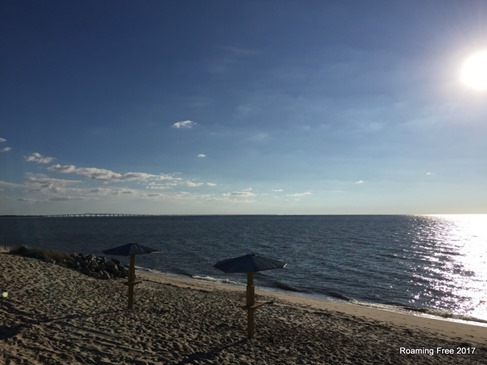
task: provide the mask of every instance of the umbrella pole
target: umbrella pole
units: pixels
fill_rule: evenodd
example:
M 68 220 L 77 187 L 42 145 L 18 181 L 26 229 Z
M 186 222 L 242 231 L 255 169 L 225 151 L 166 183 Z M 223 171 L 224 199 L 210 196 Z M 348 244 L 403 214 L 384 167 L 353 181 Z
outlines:
M 128 309 L 132 308 L 133 304 L 134 296 L 135 274 L 135 255 L 130 255 L 129 275 L 128 276 Z
M 247 276 L 247 303 L 246 302 L 247 308 L 247 312 L 248 310 L 247 317 L 248 322 L 247 331 L 248 339 L 252 339 L 254 331 L 254 308 L 251 307 L 255 304 L 255 293 L 253 281 L 253 273 L 248 271 Z

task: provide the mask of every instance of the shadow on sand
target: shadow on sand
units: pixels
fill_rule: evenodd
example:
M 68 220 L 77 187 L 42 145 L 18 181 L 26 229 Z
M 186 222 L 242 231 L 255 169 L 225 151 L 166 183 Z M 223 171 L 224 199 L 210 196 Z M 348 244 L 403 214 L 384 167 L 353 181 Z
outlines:
M 23 328 L 23 326 L 19 325 L 8 327 L 10 326 L 0 326 L 0 340 L 5 340 L 12 337 L 16 336 L 19 332 L 20 333 Z
M 17 309 L 13 303 L 2 301 L 4 302 L 0 302 L 0 310 L 4 310 L 9 313 L 15 316 L 16 320 L 22 322 L 12 326 L 0 325 L 0 340 L 4 340 L 15 336 L 24 329 L 32 325 L 39 324 L 48 324 L 72 319 L 96 316 L 107 314 L 113 314 L 119 312 L 127 312 L 127 309 L 117 309 L 101 311 L 91 313 L 75 314 L 69 314 L 58 317 L 47 317 L 34 319 L 30 313 Z
M 204 352 L 201 351 L 191 354 L 179 362 L 174 365 L 179 365 L 190 364 L 197 360 L 207 360 L 217 355 L 225 349 L 245 343 L 249 340 L 246 339 L 242 339 L 240 340 L 226 345 L 222 345 L 209 350 L 210 351 Z

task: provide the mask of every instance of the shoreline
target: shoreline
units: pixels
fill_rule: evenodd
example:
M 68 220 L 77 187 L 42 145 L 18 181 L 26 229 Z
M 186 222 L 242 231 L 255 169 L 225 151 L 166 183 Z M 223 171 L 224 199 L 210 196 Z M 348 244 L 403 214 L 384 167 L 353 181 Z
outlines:
M 481 327 L 487 327 L 487 320 L 473 318 L 469 319 L 458 318 L 458 315 L 451 314 L 451 316 L 445 317 L 431 313 L 429 308 L 408 308 L 403 306 L 388 305 L 379 303 L 352 301 L 348 302 L 344 300 L 329 298 L 325 296 L 289 291 L 277 288 L 263 287 L 256 285 L 256 290 L 297 304 L 314 305 L 318 307 L 329 306 L 332 308 L 352 308 L 356 307 L 373 310 L 371 312 L 380 311 L 390 312 L 400 315 L 410 316 L 441 321 L 456 323 Z M 137 276 L 145 276 L 147 280 L 193 288 L 197 289 L 201 287 L 209 287 L 213 290 L 220 288 L 235 291 L 245 290 L 245 286 L 244 282 L 230 280 L 230 277 L 235 274 L 230 274 L 227 282 L 214 278 L 208 277 L 192 277 L 175 273 L 168 273 L 140 266 L 136 266 L 136 270 Z M 9 252 L 16 247 L 0 245 L 0 254 L 4 254 Z M 240 279 L 245 279 L 242 274 Z M 350 313 L 346 309 L 344 313 Z
M 344 313 L 352 314 L 358 311 L 351 308 L 362 308 L 366 311 L 370 309 L 371 313 L 384 311 L 397 314 L 401 316 L 409 316 L 440 321 L 483 327 L 487 327 L 487 321 L 479 319 L 463 319 L 453 313 L 450 317 L 445 317 L 431 313 L 428 308 L 409 308 L 401 306 L 389 305 L 379 303 L 352 301 L 348 302 L 344 300 L 336 299 L 318 295 L 289 291 L 277 288 L 262 287 L 257 284 L 256 290 L 271 297 L 273 296 L 297 304 L 301 304 L 307 306 L 314 306 L 320 308 L 328 307 L 336 309 L 342 309 Z M 146 280 L 195 289 L 206 288 L 213 290 L 224 289 L 238 292 L 246 289 L 243 281 L 235 281 L 231 280 L 231 276 L 236 274 L 230 274 L 226 282 L 219 279 L 208 277 L 192 277 L 175 273 L 168 273 L 153 269 L 137 266 L 136 269 L 137 276 L 145 277 Z M 0 245 L 0 254 L 8 253 L 16 247 Z M 240 279 L 245 279 L 242 273 Z
M 245 293 L 242 287 L 137 271 L 142 283 L 136 286 L 134 308 L 127 310 L 127 294 L 126 279 L 100 280 L 54 264 L 18 256 L 0 254 L 0 289 L 9 291 L 8 298 L 0 301 L 0 363 L 37 365 L 98 364 L 182 365 L 187 364 L 355 364 L 392 363 L 397 365 L 422 364 L 487 364 L 487 328 L 402 314 L 345 303 L 338 303 L 266 291 L 256 288 L 257 301 L 273 301 L 255 312 L 255 339 L 246 339 L 246 313 L 238 306 L 244 301 Z
M 348 300 L 328 296 L 317 293 L 305 292 L 284 289 L 276 287 L 260 287 L 257 282 L 258 289 L 278 295 L 307 298 L 312 301 L 314 300 L 342 304 L 357 305 L 361 307 L 394 312 L 409 315 L 445 321 L 485 327 L 487 327 L 487 319 L 477 318 L 445 311 L 436 310 L 431 308 L 414 307 L 400 304 L 386 304 L 356 300 L 352 298 Z M 215 278 L 207 276 L 193 276 L 177 273 L 165 272 L 141 266 L 135 266 L 138 273 L 152 273 L 156 275 L 167 276 L 171 278 L 179 278 L 185 280 L 206 281 L 204 282 L 226 285 L 225 280 L 229 281 L 231 286 L 240 286 L 244 287 L 244 276 L 234 276 L 239 279 L 232 280 L 232 275 L 227 276 L 227 279 Z M 7 253 L 11 250 L 20 247 L 8 245 L 0 245 L 0 253 Z M 58 251 L 64 252 L 62 249 Z
M 480 322 L 445 318 L 428 314 L 411 312 L 406 311 L 402 312 L 384 307 L 377 308 L 366 304 L 352 303 L 316 298 L 310 296 L 284 292 L 256 286 L 256 295 L 277 299 L 280 305 L 297 306 L 310 310 L 324 310 L 337 312 L 352 316 L 376 320 L 381 322 L 398 324 L 402 326 L 410 326 L 418 329 L 430 331 L 447 339 L 462 339 L 462 341 L 470 341 L 475 338 L 481 343 L 487 344 L 487 324 Z M 216 282 L 195 278 L 184 277 L 174 274 L 156 273 L 138 269 L 136 273 L 137 277 L 146 281 L 196 290 L 245 292 L 245 286 L 221 282 Z
M 369 308 L 374 310 L 390 312 L 404 315 L 462 324 L 483 327 L 487 327 L 487 320 L 470 317 L 471 319 L 460 318 L 462 316 L 451 313 L 447 316 L 435 315 L 433 309 L 416 307 L 410 307 L 352 300 L 348 301 L 327 297 L 323 295 L 308 293 L 303 293 L 296 291 L 288 291 L 283 289 L 260 286 L 258 284 L 254 287 L 263 293 L 269 293 L 269 296 L 275 295 L 279 297 L 288 298 L 292 301 L 294 297 L 298 303 L 304 302 L 308 304 L 314 302 L 319 303 L 324 302 L 332 305 L 336 303 L 339 307 L 344 306 L 357 306 L 363 308 Z M 168 278 L 162 282 L 174 281 L 188 286 L 197 286 L 199 282 L 203 287 L 206 283 L 217 290 L 220 285 L 229 290 L 245 290 L 245 283 L 242 281 L 231 280 L 231 276 L 236 274 L 230 274 L 228 278 L 229 283 L 216 278 L 195 276 L 195 277 L 173 273 L 162 272 L 157 270 L 136 266 L 137 275 L 146 275 L 151 280 L 157 280 L 157 277 Z M 243 280 L 246 279 L 242 273 L 239 278 Z

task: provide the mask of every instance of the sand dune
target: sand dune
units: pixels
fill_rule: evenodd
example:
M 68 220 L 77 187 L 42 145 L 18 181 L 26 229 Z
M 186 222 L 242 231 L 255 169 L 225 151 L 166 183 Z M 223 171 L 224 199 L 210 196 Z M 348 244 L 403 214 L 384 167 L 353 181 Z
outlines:
M 145 281 L 136 287 L 134 308 L 127 311 L 126 287 L 121 280 L 102 281 L 90 278 L 69 269 L 31 259 L 4 254 L 0 254 L 0 287 L 9 291 L 8 299 L 0 301 L 0 363 L 13 364 L 256 364 L 487 364 L 487 328 L 401 314 L 364 307 L 258 291 L 259 300 L 274 300 L 274 304 L 261 307 L 256 314 L 256 334 L 253 340 L 246 340 L 246 316 L 238 306 L 244 299 L 243 288 L 181 278 L 138 273 Z M 444 354 L 452 348 L 455 353 L 459 349 L 467 354 Z

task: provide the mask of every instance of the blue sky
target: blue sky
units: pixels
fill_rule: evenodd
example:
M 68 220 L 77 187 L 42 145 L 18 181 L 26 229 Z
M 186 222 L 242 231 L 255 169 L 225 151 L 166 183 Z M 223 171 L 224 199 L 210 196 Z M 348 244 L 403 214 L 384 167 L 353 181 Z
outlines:
M 0 3 L 0 214 L 45 214 L 99 212 L 168 214 L 292 214 L 487 213 L 487 92 L 472 90 L 459 81 L 460 67 L 468 55 L 487 48 L 487 1 L 477 1 L 94 1 L 4 1 Z

